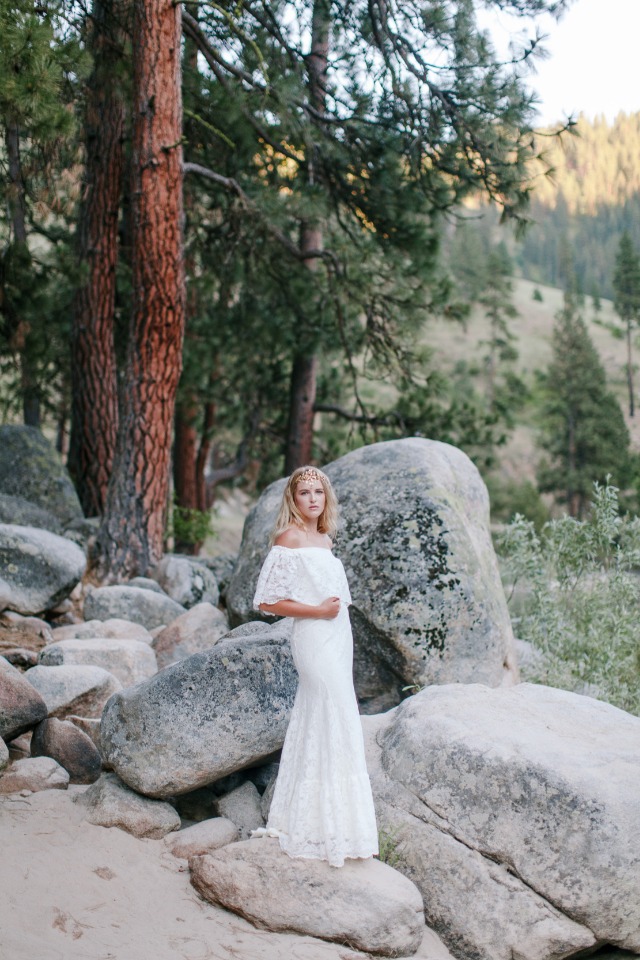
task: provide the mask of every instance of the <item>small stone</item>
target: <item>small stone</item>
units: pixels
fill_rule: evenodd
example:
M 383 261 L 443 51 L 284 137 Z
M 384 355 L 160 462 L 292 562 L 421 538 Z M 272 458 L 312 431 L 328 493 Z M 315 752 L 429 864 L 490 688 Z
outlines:
M 120 682 L 110 673 L 100 667 L 75 665 L 45 666 L 40 664 L 25 673 L 24 677 L 40 694 L 45 702 L 48 716 L 61 718 L 73 713 L 82 716 L 99 717 L 106 703 L 112 695 L 122 689 Z
M 149 590 L 125 585 L 94 588 L 86 597 L 84 607 L 85 617 L 89 619 L 108 620 L 114 618 L 124 619 L 141 625 L 150 630 L 157 626 L 170 623 L 185 612 L 185 608 L 167 596 L 155 593 Z
M 172 555 L 166 555 L 151 573 L 152 576 L 169 596 L 184 607 L 188 609 L 202 602 L 209 602 L 215 607 L 219 600 L 219 590 L 213 574 L 207 567 L 193 559 Z
M 24 790 L 35 792 L 50 789 L 67 789 L 70 779 L 68 772 L 53 759 L 46 757 L 39 757 L 15 760 L 0 778 L 0 794 L 17 793 Z
M 23 614 L 32 614 L 52 609 L 68 596 L 83 575 L 86 565 L 85 554 L 79 547 L 66 539 L 44 530 L 10 524 L 0 524 L 0 609 L 8 608 Z
M 131 790 L 113 773 L 106 773 L 83 793 L 74 798 L 77 803 L 86 808 L 86 819 L 93 824 L 106 827 L 117 827 L 139 838 L 148 838 L 159 839 L 180 828 L 180 819 L 174 808 L 168 803 L 143 797 Z
M 198 604 L 183 614 L 162 630 L 154 638 L 152 644 L 156 654 L 159 669 L 197 653 L 206 652 L 224 636 L 229 632 L 228 622 L 224 613 L 210 603 L 206 602 Z
M 265 825 L 261 810 L 261 799 L 257 789 L 251 781 L 247 781 L 239 787 L 217 800 L 215 805 L 218 815 L 226 818 L 237 826 L 241 839 L 248 839 L 253 831 Z
M 0 735 L 7 743 L 33 727 L 47 716 L 47 707 L 43 698 L 28 680 L 27 674 L 22 673 L 0 656 Z
M 194 856 L 198 856 L 220 848 L 239 839 L 239 832 L 237 826 L 231 821 L 223 817 L 216 817 L 195 824 L 167 837 L 166 842 L 174 856 L 187 860 Z
M 40 654 L 39 663 L 48 666 L 73 665 L 84 665 L 97 666 L 106 670 L 118 679 L 124 688 L 148 679 L 157 673 L 158 665 L 154 651 L 148 644 L 135 640 L 125 640 L 105 638 L 71 639 L 48 645 Z
M 56 760 L 69 774 L 71 783 L 80 784 L 89 784 L 95 782 L 100 775 L 102 767 L 100 755 L 89 736 L 72 723 L 52 718 L 43 721 L 35 728 L 31 743 L 31 757 L 45 756 Z

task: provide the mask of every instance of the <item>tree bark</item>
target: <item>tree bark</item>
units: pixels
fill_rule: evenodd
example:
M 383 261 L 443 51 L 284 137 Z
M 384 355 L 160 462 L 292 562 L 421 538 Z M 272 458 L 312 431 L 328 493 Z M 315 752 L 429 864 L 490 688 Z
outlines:
M 8 202 L 13 244 L 24 252 L 24 265 L 30 260 L 27 237 L 25 188 L 23 179 L 20 152 L 20 135 L 18 126 L 14 123 L 8 123 L 5 133 L 9 182 Z M 30 426 L 40 428 L 40 400 L 36 373 L 32 356 L 32 341 L 29 324 L 25 317 L 17 315 L 11 318 L 12 332 L 12 340 L 17 350 L 19 361 L 21 392 L 24 424 Z M 21 276 L 20 283 L 26 283 L 26 276 Z
M 635 412 L 634 389 L 633 375 L 632 354 L 632 323 L 628 319 L 626 332 L 627 348 L 627 377 L 629 397 L 629 416 L 634 417 Z
M 295 354 L 292 366 L 288 426 L 285 447 L 285 473 L 289 474 L 299 466 L 309 463 L 312 457 L 314 408 L 318 365 L 318 357 L 314 349 L 302 349 Z M 327 65 L 329 56 L 330 12 L 329 0 L 315 0 L 313 8 L 312 25 L 311 52 L 307 60 L 309 77 L 309 93 L 311 105 L 319 112 L 325 113 Z M 321 222 L 316 221 L 302 223 L 300 242 L 305 267 L 313 273 L 318 269 L 318 257 L 304 259 L 304 254 L 323 249 L 323 235 Z M 308 163 L 308 178 L 311 185 L 318 181 L 313 144 L 310 144 Z
M 105 516 L 98 536 L 98 570 L 108 581 L 144 573 L 162 557 L 168 494 L 172 428 L 176 391 L 181 371 L 185 310 L 185 287 L 182 234 L 182 117 L 180 78 L 181 8 L 170 0 L 135 0 L 133 36 L 134 61 L 132 178 L 133 310 L 114 469 L 108 491 Z
M 69 465 L 84 512 L 89 517 L 103 514 L 115 453 L 118 419 L 117 372 L 114 342 L 114 315 L 118 250 L 118 218 L 121 198 L 123 169 L 123 143 L 125 110 L 118 70 L 123 51 L 121 30 L 117 25 L 111 0 L 94 0 L 91 46 L 94 57 L 93 73 L 88 87 L 85 120 L 86 161 L 84 194 L 79 217 L 77 241 L 79 263 L 87 268 L 86 282 L 77 290 L 74 301 L 71 341 L 72 377 L 72 418 Z

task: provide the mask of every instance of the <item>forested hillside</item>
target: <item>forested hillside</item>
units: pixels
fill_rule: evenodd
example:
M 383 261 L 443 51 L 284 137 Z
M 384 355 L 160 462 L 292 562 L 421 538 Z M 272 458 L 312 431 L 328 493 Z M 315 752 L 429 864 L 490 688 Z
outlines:
M 525 278 L 555 286 L 565 286 L 572 272 L 579 289 L 585 293 L 613 297 L 612 280 L 615 256 L 622 234 L 627 230 L 636 247 L 640 244 L 640 113 L 629 115 L 621 113 L 610 126 L 603 117 L 590 121 L 582 115 L 573 130 L 540 146 L 553 172 L 550 176 L 540 175 L 535 178 L 530 212 L 533 223 L 515 249 L 517 264 Z

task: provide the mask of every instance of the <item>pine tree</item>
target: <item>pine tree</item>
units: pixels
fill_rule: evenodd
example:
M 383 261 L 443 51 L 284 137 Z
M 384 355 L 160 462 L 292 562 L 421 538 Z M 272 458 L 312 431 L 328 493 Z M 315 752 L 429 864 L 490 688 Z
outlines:
M 51 344 L 58 341 L 51 328 L 52 308 L 47 303 L 49 273 L 51 269 L 41 245 L 38 257 L 34 256 L 35 238 L 51 217 L 51 208 L 62 203 L 62 190 L 56 199 L 53 191 L 62 165 L 61 156 L 75 132 L 74 116 L 68 107 L 68 74 L 81 71 L 81 60 L 77 40 L 61 38 L 55 28 L 60 9 L 56 2 L 43 7 L 21 0 L 11 3 L 0 0 L 0 124 L 6 161 L 0 183 L 4 202 L 2 206 L 6 218 L 0 272 L 0 309 L 3 321 L 0 330 L 3 351 L 16 358 L 19 371 L 18 390 L 25 423 L 38 427 L 41 420 L 41 405 L 46 393 L 46 383 L 52 379 Z
M 133 32 L 134 57 L 132 170 L 133 312 L 128 345 L 114 467 L 108 489 L 104 518 L 97 538 L 98 566 L 102 575 L 112 580 L 145 572 L 162 557 L 168 503 L 171 439 L 176 392 L 181 371 L 185 304 L 184 258 L 182 231 L 182 105 L 180 83 L 180 7 L 167 0 L 135 0 Z
M 616 257 L 615 269 L 613 278 L 614 296 L 614 307 L 624 327 L 627 349 L 627 381 L 629 397 L 629 416 L 634 417 L 635 408 L 632 345 L 633 340 L 632 333 L 640 320 L 640 258 L 634 247 L 629 234 L 625 231 L 621 239 Z
M 94 61 L 92 74 L 87 82 L 84 125 L 85 167 L 77 231 L 78 261 L 87 272 L 75 293 L 72 325 L 71 348 L 74 375 L 72 379 L 72 425 L 68 464 L 85 514 L 92 517 L 102 515 L 113 464 L 118 423 L 116 359 L 114 337 L 114 318 L 118 253 L 118 233 L 124 163 L 125 99 L 123 87 L 124 31 L 120 19 L 124 14 L 124 4 L 114 0 L 94 0 L 90 29 L 90 44 Z
M 610 473 L 618 485 L 628 483 L 630 470 L 629 435 L 618 401 L 607 387 L 605 371 L 582 318 L 577 312 L 573 301 L 567 297 L 563 310 L 557 315 L 552 338 L 552 360 L 543 380 L 545 399 L 542 421 L 541 446 L 549 457 L 538 470 L 538 486 L 542 492 L 553 492 L 559 502 L 566 504 L 571 516 L 583 517 L 594 481 L 604 482 Z

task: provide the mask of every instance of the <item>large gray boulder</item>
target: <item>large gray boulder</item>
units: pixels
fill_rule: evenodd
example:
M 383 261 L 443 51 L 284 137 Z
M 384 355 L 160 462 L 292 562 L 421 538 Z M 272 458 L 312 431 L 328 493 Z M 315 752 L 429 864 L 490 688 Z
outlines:
M 0 494 L 17 497 L 30 502 L 54 515 L 64 525 L 83 516 L 81 506 L 71 479 L 59 455 L 38 429 L 32 427 L 16 425 L 0 425 Z
M 225 614 L 211 603 L 205 602 L 196 605 L 176 619 L 154 638 L 152 644 L 160 669 L 196 653 L 206 652 L 225 635 L 229 632 L 229 626 Z
M 117 678 L 124 687 L 132 686 L 155 675 L 158 669 L 155 653 L 149 644 L 136 640 L 127 640 L 107 638 L 96 638 L 92 639 L 70 639 L 51 644 L 41 651 L 39 658 L 40 663 L 47 666 L 72 665 L 88 665 L 101 667 Z
M 255 839 L 233 844 L 189 861 L 192 883 L 205 899 L 234 911 L 263 929 L 284 932 L 291 931 L 337 942 L 371 954 L 393 957 L 412 955 L 419 948 L 424 932 L 424 918 L 420 894 L 413 883 L 387 865 L 376 860 L 350 860 L 339 871 L 323 861 L 290 858 L 280 850 L 277 840 Z
M 86 620 L 97 620 L 124 619 L 143 626 L 149 631 L 170 623 L 185 612 L 185 608 L 167 596 L 144 588 L 124 585 L 97 587 L 87 594 L 84 605 L 84 615 Z
M 356 691 L 367 712 L 376 712 L 400 701 L 405 685 L 477 681 L 494 687 L 517 679 L 512 629 L 489 531 L 489 499 L 478 470 L 464 453 L 448 444 L 415 438 L 368 445 L 350 453 L 324 468 L 338 494 L 344 523 L 334 550 L 344 563 L 354 601 L 350 611 L 354 634 Z M 259 617 L 251 606 L 258 574 L 265 556 L 285 481 L 280 479 L 266 490 L 246 521 L 240 554 L 226 597 L 232 624 Z
M 8 749 L 4 741 L 0 736 L 0 772 L 8 765 L 9 761 L 9 753 Z
M 0 737 L 8 742 L 34 727 L 47 716 L 47 707 L 43 698 L 22 673 L 13 666 L 4 658 L 0 656 Z
M 99 717 L 106 702 L 115 693 L 121 689 L 121 682 L 109 672 L 100 667 L 83 665 L 71 665 L 49 666 L 38 664 L 24 674 L 26 680 L 40 693 L 46 704 L 48 717 L 65 718 L 72 714 L 87 717 Z
M 101 737 L 104 758 L 125 782 L 139 792 L 154 797 L 168 797 L 185 793 L 215 781 L 234 771 L 260 763 L 282 746 L 297 684 L 297 677 L 289 647 L 288 626 L 257 624 L 253 629 L 242 628 L 217 643 L 209 652 L 195 655 L 166 668 L 152 679 L 113 696 L 103 711 Z
M 10 524 L 0 524 L 0 610 L 9 609 L 24 614 L 32 614 L 52 609 L 70 594 L 83 575 L 86 565 L 85 554 L 78 546 L 65 538 L 41 529 Z
M 640 720 L 603 702 L 547 687 L 525 684 L 507 689 L 454 685 L 427 688 L 385 715 L 363 719 L 368 741 L 368 763 L 380 829 L 396 843 L 397 866 L 422 890 L 427 920 L 459 960 L 557 960 L 605 942 L 640 953 L 640 830 Z
M 206 601 L 216 607 L 219 600 L 219 590 L 213 574 L 207 567 L 193 559 L 169 554 L 165 556 L 151 572 L 151 576 L 170 597 L 187 609 Z

